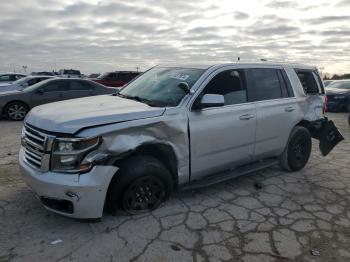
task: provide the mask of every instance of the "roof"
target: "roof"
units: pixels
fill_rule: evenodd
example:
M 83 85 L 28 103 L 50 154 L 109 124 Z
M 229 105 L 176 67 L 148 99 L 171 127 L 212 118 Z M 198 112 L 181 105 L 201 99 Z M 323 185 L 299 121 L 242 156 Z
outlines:
M 111 71 L 109 72 L 105 72 L 108 73 L 138 73 L 138 74 L 142 72 L 138 71 Z
M 224 63 L 203 64 L 176 64 L 174 63 L 161 65 L 163 64 L 161 64 L 157 66 L 164 67 L 172 67 L 185 68 L 204 69 L 208 69 L 212 67 L 233 66 L 241 65 L 246 67 L 261 66 L 279 66 L 292 68 L 309 69 L 316 69 L 316 67 L 314 66 L 306 65 L 295 63 L 277 62 L 273 62 L 264 61 L 260 62 L 255 62 L 251 63 L 247 62 Z
M 18 73 L 8 72 L 6 73 L 0 73 L 0 75 L 15 75 L 28 76 L 26 74 Z

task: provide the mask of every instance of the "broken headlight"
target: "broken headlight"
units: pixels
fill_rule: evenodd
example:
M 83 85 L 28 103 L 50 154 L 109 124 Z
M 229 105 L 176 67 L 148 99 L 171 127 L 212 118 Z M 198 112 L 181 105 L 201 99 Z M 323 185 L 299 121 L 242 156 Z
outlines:
M 84 157 L 90 152 L 94 150 L 100 143 L 101 139 L 98 137 L 92 137 L 88 138 L 59 138 L 55 139 L 53 146 L 51 161 L 51 171 L 71 173 L 84 172 L 88 171 L 92 167 L 92 163 L 88 163 L 83 161 Z

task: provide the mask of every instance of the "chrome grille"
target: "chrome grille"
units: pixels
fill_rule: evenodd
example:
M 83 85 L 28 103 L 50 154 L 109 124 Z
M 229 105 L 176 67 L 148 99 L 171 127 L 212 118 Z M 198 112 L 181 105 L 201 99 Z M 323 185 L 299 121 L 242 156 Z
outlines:
M 51 146 L 54 137 L 37 130 L 31 126 L 25 125 L 22 131 L 22 144 L 24 148 L 24 158 L 25 162 L 34 167 L 43 171 L 49 171 L 50 154 Z

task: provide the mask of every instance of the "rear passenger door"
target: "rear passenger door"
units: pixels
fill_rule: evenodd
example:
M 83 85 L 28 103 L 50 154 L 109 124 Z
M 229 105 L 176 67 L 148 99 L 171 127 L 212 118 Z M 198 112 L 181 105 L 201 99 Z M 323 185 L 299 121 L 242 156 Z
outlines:
M 297 101 L 294 95 L 289 79 L 283 69 L 273 68 L 251 68 L 247 70 L 247 83 L 248 87 L 249 101 L 254 102 L 256 106 L 257 114 L 256 142 L 254 155 L 256 159 L 260 159 L 266 157 L 278 156 L 282 153 L 289 137 L 291 131 L 297 122 L 300 113 L 297 105 Z

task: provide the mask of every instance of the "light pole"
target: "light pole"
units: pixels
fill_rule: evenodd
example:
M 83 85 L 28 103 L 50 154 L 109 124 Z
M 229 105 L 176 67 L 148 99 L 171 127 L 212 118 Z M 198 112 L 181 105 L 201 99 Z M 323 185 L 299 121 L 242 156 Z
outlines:
M 322 66 L 318 68 L 320 71 L 320 73 L 323 80 L 323 73 L 324 67 Z

